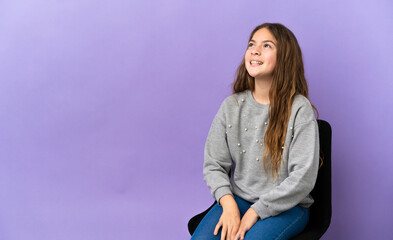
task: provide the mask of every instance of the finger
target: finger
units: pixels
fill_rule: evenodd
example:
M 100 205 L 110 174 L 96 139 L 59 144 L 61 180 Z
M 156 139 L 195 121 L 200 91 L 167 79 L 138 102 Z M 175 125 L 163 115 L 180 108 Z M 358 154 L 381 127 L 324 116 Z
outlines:
M 240 239 L 243 240 L 244 240 L 245 232 L 246 231 L 242 231 L 240 235 Z
M 221 240 L 225 240 L 226 235 L 227 231 L 227 229 L 226 225 L 224 225 L 222 226 L 221 235 Z
M 235 235 L 234 233 L 234 229 L 232 228 L 233 229 L 229 232 L 228 233 L 228 238 L 231 240 L 233 240 Z
M 231 228 L 228 228 L 227 235 L 227 240 L 233 240 L 234 236 L 234 228 L 232 225 Z
M 231 240 L 235 240 L 235 237 L 238 231 L 238 228 L 237 227 L 233 227 L 232 229 L 231 236 Z
M 229 240 L 230 240 L 231 236 L 231 231 L 232 233 L 231 229 L 233 229 L 231 227 L 233 226 L 229 225 L 227 227 L 226 234 L 226 238 L 224 239 Z
M 219 230 L 222 225 L 221 219 L 217 224 L 214 231 L 214 235 L 217 235 Z
M 240 232 L 237 232 L 233 239 L 234 240 L 238 240 L 240 237 Z
M 241 236 L 243 227 L 241 226 L 240 226 L 237 231 L 236 234 L 235 238 L 233 239 L 238 240 L 239 240 Z

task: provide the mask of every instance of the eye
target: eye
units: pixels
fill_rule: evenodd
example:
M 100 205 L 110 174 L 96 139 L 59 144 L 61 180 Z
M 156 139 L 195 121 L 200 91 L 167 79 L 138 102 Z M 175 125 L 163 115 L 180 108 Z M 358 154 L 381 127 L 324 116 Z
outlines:
M 248 47 L 250 47 L 254 46 L 254 45 L 251 41 L 248 45 Z
M 264 46 L 262 47 L 266 48 L 270 48 L 272 47 L 268 44 L 264 44 Z

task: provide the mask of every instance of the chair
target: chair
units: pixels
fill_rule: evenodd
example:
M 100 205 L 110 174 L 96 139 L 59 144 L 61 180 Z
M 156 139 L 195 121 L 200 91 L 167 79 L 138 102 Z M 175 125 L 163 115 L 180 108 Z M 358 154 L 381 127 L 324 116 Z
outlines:
M 327 121 L 321 120 L 317 120 L 319 129 L 320 155 L 323 159 L 323 165 L 319 170 L 315 186 L 311 193 L 312 196 L 315 201 L 310 208 L 310 214 L 309 221 L 305 229 L 298 235 L 292 238 L 292 240 L 316 240 L 321 238 L 328 228 L 330 224 L 332 212 L 331 197 L 331 142 L 332 130 L 330 125 Z M 214 205 L 215 201 L 207 210 L 191 218 L 188 223 L 188 229 L 191 236 L 203 218 Z

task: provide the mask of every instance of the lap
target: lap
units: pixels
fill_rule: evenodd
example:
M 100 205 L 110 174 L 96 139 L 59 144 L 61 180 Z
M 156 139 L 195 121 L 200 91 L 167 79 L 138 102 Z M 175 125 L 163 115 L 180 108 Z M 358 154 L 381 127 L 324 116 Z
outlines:
M 271 217 L 261 220 L 260 218 L 256 223 L 245 235 L 245 239 L 254 239 L 252 240 L 261 239 L 271 239 L 280 240 L 289 239 L 294 236 L 298 234 L 306 227 L 308 221 L 309 213 L 308 215 L 309 210 L 300 206 L 296 206 L 276 216 Z
M 266 240 L 271 239 L 288 239 L 300 233 L 305 227 L 308 221 L 308 209 L 297 206 L 296 205 L 295 207 L 284 212 L 276 216 L 267 218 L 262 220 L 260 218 L 253 227 L 245 234 L 245 240 L 249 239 L 252 240 L 262 239 Z M 217 204 L 216 203 L 206 215 L 196 229 L 191 239 L 207 239 L 212 240 L 221 238 L 221 230 L 217 236 L 213 236 L 214 229 L 220 218 L 222 213 L 222 207 Z M 235 200 L 239 208 L 242 217 L 252 204 L 244 200 L 239 197 L 235 196 Z

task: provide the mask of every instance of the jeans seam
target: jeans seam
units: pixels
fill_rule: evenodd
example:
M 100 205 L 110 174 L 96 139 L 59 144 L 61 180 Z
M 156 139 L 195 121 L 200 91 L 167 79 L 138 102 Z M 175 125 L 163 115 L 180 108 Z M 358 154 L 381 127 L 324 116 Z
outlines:
M 279 240 L 284 233 L 291 227 L 296 223 L 305 215 L 306 211 L 303 211 L 303 214 L 300 216 L 288 226 L 283 230 L 277 238 L 275 238 L 275 240 Z

